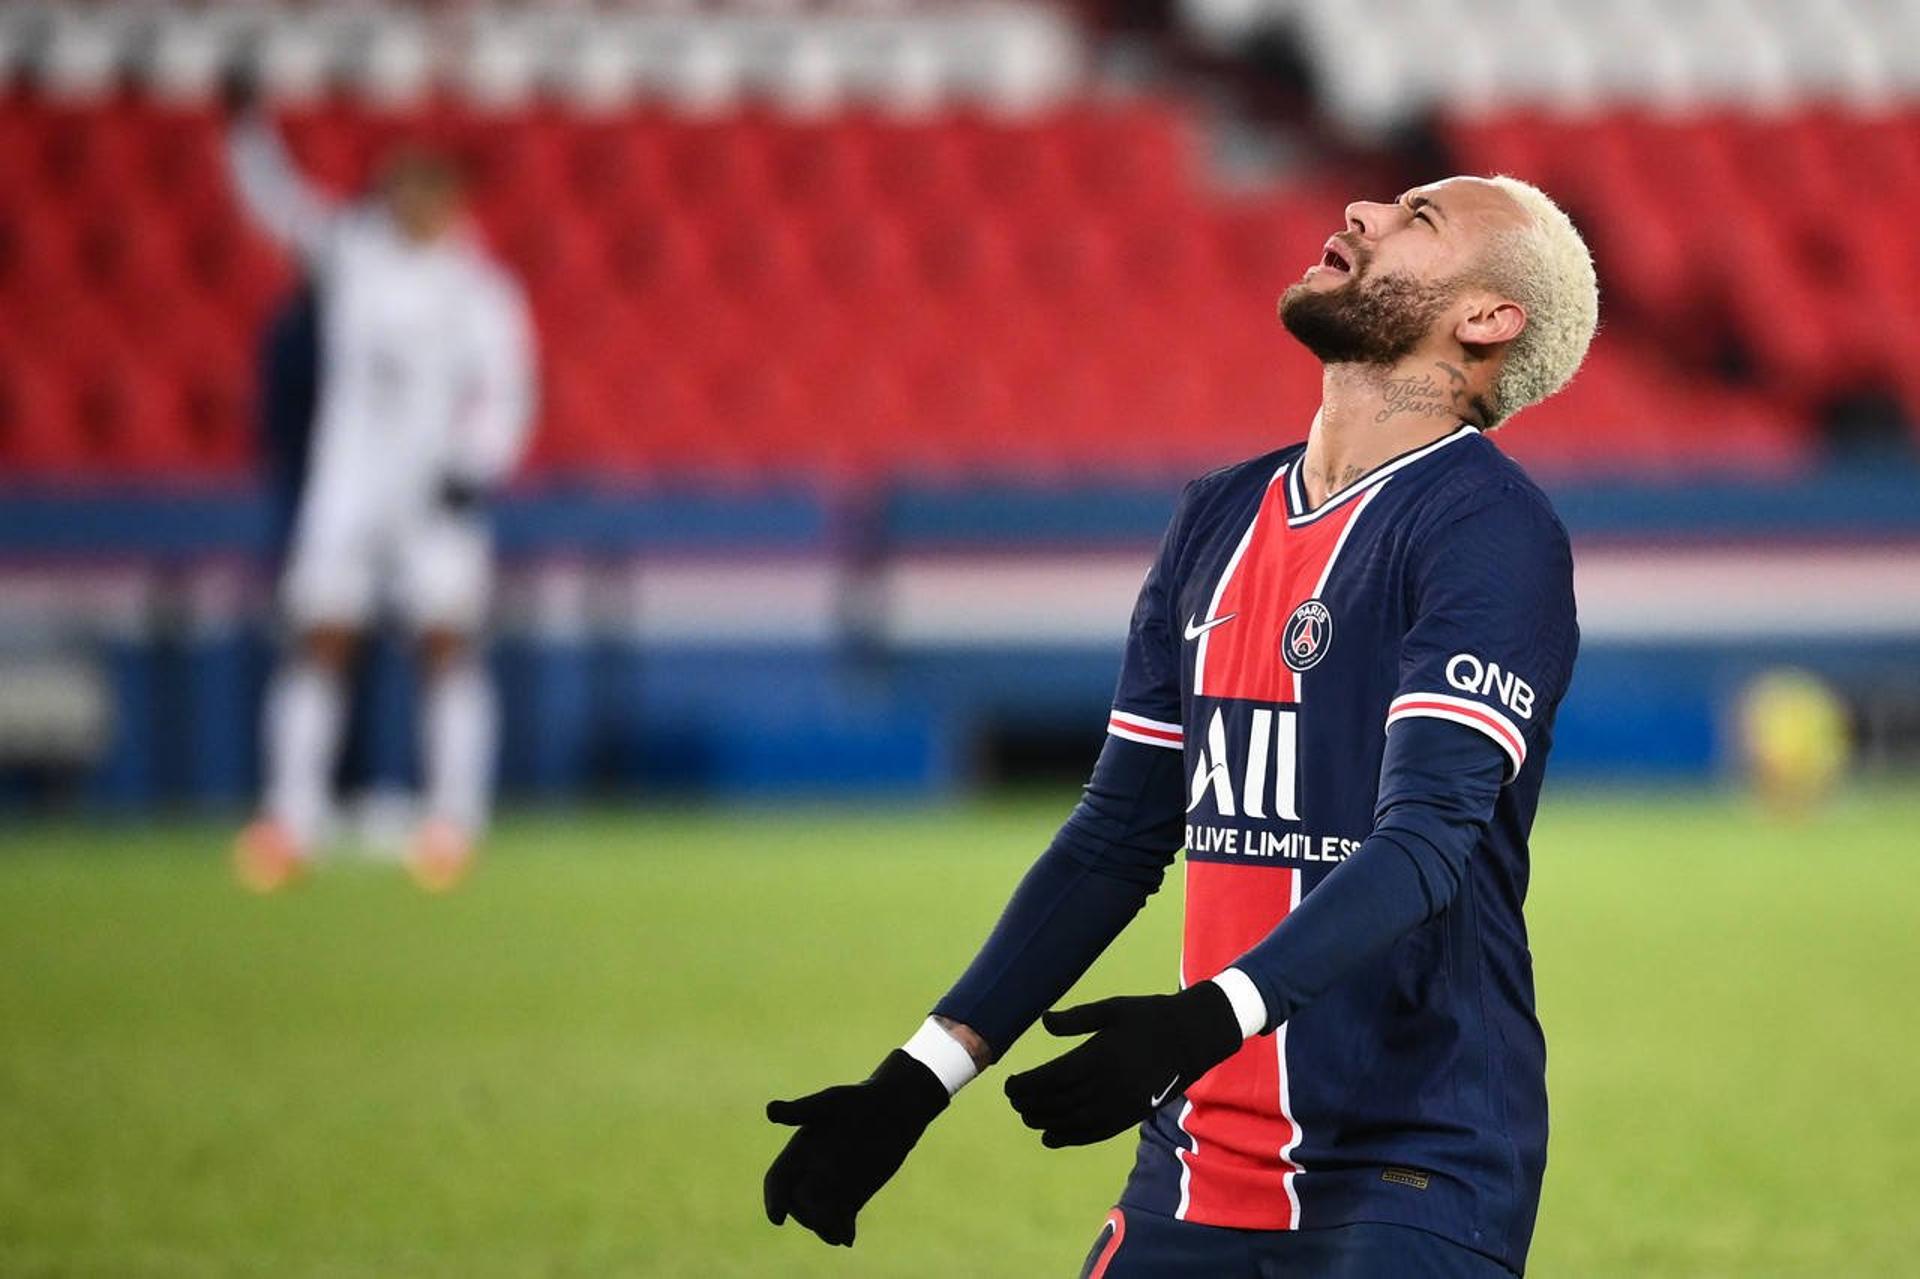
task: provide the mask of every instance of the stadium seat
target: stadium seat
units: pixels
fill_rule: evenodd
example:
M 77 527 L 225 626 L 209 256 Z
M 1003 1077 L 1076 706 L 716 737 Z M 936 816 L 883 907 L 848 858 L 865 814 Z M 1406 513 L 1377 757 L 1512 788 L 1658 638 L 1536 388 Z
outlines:
M 528 289 L 543 351 L 543 433 L 533 465 L 561 471 L 711 475 L 726 457 L 750 472 L 869 480 L 904 471 L 976 474 L 1084 469 L 1159 475 L 1299 434 L 1318 395 L 1312 364 L 1276 331 L 1272 301 L 1308 264 L 1356 191 L 1332 175 L 1251 194 L 1215 191 L 1197 165 L 1190 121 L 1151 96 L 999 118 L 965 105 L 904 119 L 860 105 L 794 118 L 762 105 L 692 116 L 655 102 L 589 112 L 546 101 L 487 109 L 453 97 L 398 109 L 348 98 L 314 97 L 283 113 L 292 148 L 317 179 L 342 195 L 363 190 L 392 145 L 425 139 L 468 160 L 480 225 Z M 1605 284 L 1608 323 L 1590 368 L 1565 398 L 1531 413 L 1515 445 L 1544 465 L 1667 464 L 1712 436 L 1644 433 L 1664 396 L 1739 431 L 1756 466 L 1805 455 L 1796 426 L 1822 396 L 1867 379 L 1892 384 L 1920 410 L 1920 251 L 1905 230 L 1920 183 L 1920 131 L 1913 116 L 1818 106 L 1765 118 L 1722 108 L 1665 114 L 1639 106 L 1571 113 L 1527 102 L 1440 122 L 1461 168 L 1518 173 L 1554 189 L 1591 234 Z M 1 105 L 0 290 L 12 313 L 28 304 L 37 321 L 7 352 L 107 352 L 70 395 L 32 374 L 16 376 L 6 455 L 85 466 L 235 474 L 249 456 L 241 420 L 258 328 L 297 270 L 233 205 L 211 109 L 138 96 L 55 102 L 26 92 Z M 20 413 L 51 416 L 47 431 L 21 431 Z M 1744 384 L 1723 386 L 1723 368 L 1745 362 Z
M 76 426 L 73 384 L 59 371 L 42 360 L 17 351 L 0 355 L 0 472 L 24 478 L 71 478 L 95 470 L 97 460 L 88 454 Z

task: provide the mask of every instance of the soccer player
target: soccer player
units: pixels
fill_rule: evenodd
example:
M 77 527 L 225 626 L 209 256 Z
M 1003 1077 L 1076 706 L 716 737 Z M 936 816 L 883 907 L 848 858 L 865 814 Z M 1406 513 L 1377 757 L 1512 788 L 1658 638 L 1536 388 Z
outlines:
M 257 221 L 303 260 L 319 295 L 321 363 L 316 424 L 280 602 L 294 633 L 290 652 L 269 687 L 264 722 L 267 779 L 263 813 L 236 841 L 236 870 L 248 886 L 271 891 L 300 874 L 325 828 L 329 782 L 345 719 L 345 680 L 360 634 L 382 602 L 394 607 L 416 632 L 426 672 L 422 724 L 427 813 L 409 849 L 409 866 L 424 888 L 447 889 L 465 874 L 487 819 L 496 730 L 494 695 L 476 645 L 489 601 L 492 562 L 485 501 L 520 458 L 529 425 L 533 374 L 529 324 L 518 285 L 485 255 L 464 223 L 459 177 L 447 158 L 414 150 L 395 157 L 370 201 L 342 208 L 301 180 L 271 126 L 243 108 L 229 138 L 229 160 L 236 188 Z
M 1322 402 L 1305 441 L 1189 483 L 1137 601 L 1105 744 L 1080 804 L 1026 876 L 978 955 L 921 1028 L 865 1081 L 769 1105 L 769 1119 L 798 1128 L 765 1177 L 765 1208 L 776 1225 L 790 1215 L 829 1243 L 852 1244 L 856 1216 L 954 1094 L 1040 1017 L 1053 1035 L 1090 1036 L 1063 1055 L 1005 1081 L 1006 1096 L 1048 1148 L 1097 1142 L 1139 1125 L 1136 1164 L 1082 1271 L 1089 1276 L 1497 1276 L 1524 1269 L 1546 1157 L 1545 1063 L 1523 916 L 1531 829 L 1558 707 L 1578 647 L 1568 538 L 1544 495 L 1483 434 L 1566 384 L 1582 360 L 1598 320 L 1595 274 L 1579 232 L 1543 193 L 1514 179 L 1457 177 L 1346 210 L 1347 223 L 1279 302 L 1283 326 L 1323 362 Z M 1187 852 L 1181 989 L 1047 1012 L 1139 910 L 1183 845 Z

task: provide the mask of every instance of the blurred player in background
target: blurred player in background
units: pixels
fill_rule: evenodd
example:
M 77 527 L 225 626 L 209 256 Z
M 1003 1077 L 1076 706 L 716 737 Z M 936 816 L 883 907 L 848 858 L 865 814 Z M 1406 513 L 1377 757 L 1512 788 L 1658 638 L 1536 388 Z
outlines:
M 228 157 L 236 190 L 257 222 L 300 259 L 314 283 L 319 311 L 321 364 L 309 465 L 281 586 L 281 605 L 292 632 L 290 649 L 269 688 L 264 719 L 266 785 L 262 815 L 236 841 L 236 868 L 244 883 L 265 892 L 299 875 L 327 830 L 330 783 L 347 715 L 347 678 L 357 645 L 381 605 L 392 607 L 417 634 L 425 674 L 421 730 L 426 812 L 407 853 L 411 870 L 424 888 L 450 888 L 466 872 L 487 821 L 497 731 L 495 699 L 478 647 L 489 604 L 492 570 L 486 503 L 523 454 L 533 403 L 533 351 L 525 305 L 517 283 L 487 257 L 465 222 L 461 178 L 448 157 L 411 149 L 391 158 L 371 199 L 343 207 L 301 179 L 277 135 L 242 88 L 235 91 Z
M 1800 821 L 1807 818 L 1841 786 L 1853 761 L 1853 742 L 1846 702 L 1830 684 L 1810 671 L 1779 667 L 1757 675 L 1741 691 L 1737 703 L 1737 735 L 1747 777 L 1756 798 L 1774 814 Z
M 769 1118 L 799 1128 L 765 1177 L 766 1212 L 777 1225 L 790 1214 L 830 1243 L 852 1243 L 856 1216 L 954 1094 L 1041 1016 L 1052 1034 L 1092 1036 L 1061 1057 L 1006 1080 L 1006 1096 L 1048 1147 L 1097 1143 L 1139 1125 L 1136 1166 L 1085 1263 L 1088 1277 L 1329 1275 L 1352 1279 L 1503 1275 L 1524 1269 L 1547 1155 L 1545 1059 L 1522 909 L 1529 876 L 1528 842 L 1558 706 L 1578 648 L 1568 536 L 1543 493 L 1482 433 L 1566 385 L 1582 360 L 1597 323 L 1596 277 L 1580 233 L 1540 191 L 1509 179 L 1456 178 L 1347 210 L 1347 225 L 1280 302 L 1284 326 L 1323 363 L 1322 404 L 1305 441 L 1190 483 L 1137 603 L 1104 748 L 1080 805 L 1019 887 L 978 957 L 916 1034 L 863 1082 L 768 1106 Z M 1187 885 L 1180 993 L 1124 997 L 1048 1013 L 1141 908 L 1184 845 Z

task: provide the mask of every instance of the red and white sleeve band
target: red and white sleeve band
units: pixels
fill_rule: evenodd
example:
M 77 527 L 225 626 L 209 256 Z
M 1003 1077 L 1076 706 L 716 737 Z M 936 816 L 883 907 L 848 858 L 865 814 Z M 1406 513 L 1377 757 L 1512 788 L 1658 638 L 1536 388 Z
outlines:
M 1178 723 L 1157 720 L 1115 709 L 1111 712 L 1108 728 L 1109 734 L 1134 742 L 1176 750 L 1183 749 L 1183 727 Z
M 933 1018 L 929 1016 L 902 1048 L 905 1053 L 928 1068 L 940 1081 L 951 1097 L 979 1073 L 979 1068 L 966 1048 Z
M 1509 762 L 1508 782 L 1518 775 L 1525 761 L 1527 749 L 1524 735 L 1510 718 L 1482 703 L 1453 695 L 1436 693 L 1410 693 L 1396 697 L 1390 705 L 1385 726 L 1413 717 L 1431 717 L 1462 724 L 1486 735 L 1503 751 Z

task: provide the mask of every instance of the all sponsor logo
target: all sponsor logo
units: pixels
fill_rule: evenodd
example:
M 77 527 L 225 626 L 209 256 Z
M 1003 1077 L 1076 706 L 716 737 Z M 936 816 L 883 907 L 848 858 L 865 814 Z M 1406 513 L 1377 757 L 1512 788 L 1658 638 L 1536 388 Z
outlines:
M 1247 714 L 1244 735 L 1236 731 L 1231 737 L 1222 709 L 1213 709 L 1204 739 L 1189 750 L 1193 762 L 1187 811 L 1193 813 L 1210 797 L 1214 814 L 1224 817 L 1278 818 L 1297 821 L 1297 712 L 1292 709 L 1256 707 Z

